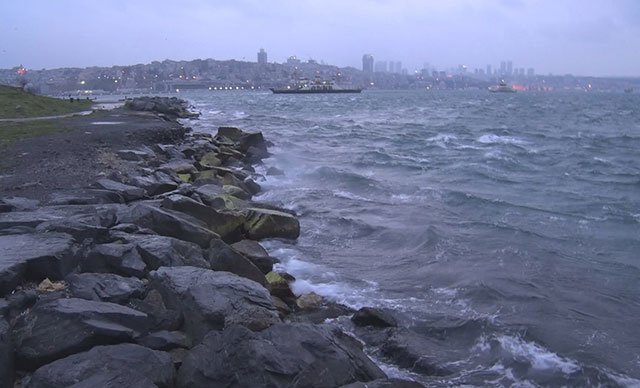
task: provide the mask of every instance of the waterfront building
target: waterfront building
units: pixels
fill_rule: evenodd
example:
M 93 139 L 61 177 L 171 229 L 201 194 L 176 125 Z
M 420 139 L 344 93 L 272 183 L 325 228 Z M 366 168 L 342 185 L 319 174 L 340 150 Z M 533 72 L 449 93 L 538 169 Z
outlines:
M 364 54 L 362 58 L 362 71 L 366 73 L 373 73 L 374 67 L 374 59 L 372 55 L 370 54 Z
M 262 47 L 259 52 L 257 54 L 257 60 L 258 64 L 262 65 L 266 65 L 267 63 L 267 53 Z

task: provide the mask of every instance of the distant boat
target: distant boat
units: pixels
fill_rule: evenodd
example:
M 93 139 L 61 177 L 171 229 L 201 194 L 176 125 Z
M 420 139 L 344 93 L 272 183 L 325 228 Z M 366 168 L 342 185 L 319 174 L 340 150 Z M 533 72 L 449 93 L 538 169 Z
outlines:
M 318 78 L 312 82 L 312 81 L 303 78 L 294 85 L 290 85 L 284 88 L 269 88 L 275 94 L 310 94 L 333 93 L 361 93 L 363 89 L 361 88 L 344 88 L 336 86 L 332 81 L 323 81 Z
M 623 92 L 627 93 L 631 93 L 633 92 L 633 88 L 627 88 L 623 90 L 625 91 Z
M 498 85 L 491 86 L 487 89 L 491 92 L 496 93 L 515 93 L 516 91 L 515 89 L 510 86 L 507 85 L 505 81 L 501 81 Z

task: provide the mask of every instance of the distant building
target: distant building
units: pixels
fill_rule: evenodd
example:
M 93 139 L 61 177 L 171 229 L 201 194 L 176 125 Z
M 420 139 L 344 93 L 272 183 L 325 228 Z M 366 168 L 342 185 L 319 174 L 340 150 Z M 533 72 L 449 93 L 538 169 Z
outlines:
M 287 60 L 287 64 L 292 65 L 299 65 L 301 62 L 302 61 L 295 56 L 290 56 Z
M 527 76 L 529 77 L 533 77 L 535 75 L 534 70 L 533 68 L 529 68 L 527 71 Z
M 500 75 L 505 75 L 507 71 L 506 61 L 501 61 L 500 66 Z
M 373 73 L 374 69 L 374 59 L 372 55 L 370 54 L 364 54 L 362 58 L 362 71 L 366 73 Z
M 512 61 L 507 61 L 506 70 L 506 74 L 511 75 L 513 74 L 513 65 Z
M 266 65 L 267 63 L 267 53 L 262 47 L 259 52 L 257 54 L 257 60 L 258 64 L 262 65 Z
M 486 64 L 486 72 L 487 76 L 491 76 L 492 74 L 492 67 L 489 63 L 487 66 Z
M 375 72 L 386 72 L 388 71 L 387 62 L 385 61 L 376 61 L 375 64 L 375 69 L 374 67 Z

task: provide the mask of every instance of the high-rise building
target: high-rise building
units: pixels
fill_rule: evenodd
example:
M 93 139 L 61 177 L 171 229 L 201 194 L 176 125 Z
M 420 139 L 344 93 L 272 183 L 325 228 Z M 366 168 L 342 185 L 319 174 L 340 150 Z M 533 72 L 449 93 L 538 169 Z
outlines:
M 372 55 L 370 54 L 364 54 L 362 58 L 362 71 L 366 73 L 373 73 L 374 67 L 374 59 Z
M 487 66 L 486 64 L 486 72 L 487 76 L 491 76 L 492 74 L 492 67 L 489 63 Z
M 507 71 L 506 62 L 507 61 L 501 61 L 500 66 L 500 75 L 505 75 Z
M 533 68 L 528 68 L 527 72 L 527 76 L 529 77 L 533 77 L 535 75 L 534 70 Z
M 402 73 L 402 62 L 400 61 L 396 61 L 395 64 L 395 68 L 391 71 L 398 74 L 400 74 Z
M 513 65 L 512 61 L 507 61 L 507 63 L 506 74 L 511 75 L 513 75 Z
M 376 61 L 375 64 L 375 72 L 387 72 L 387 61 Z
M 257 60 L 258 64 L 263 65 L 265 65 L 267 62 L 267 53 L 262 47 L 259 52 L 257 54 Z

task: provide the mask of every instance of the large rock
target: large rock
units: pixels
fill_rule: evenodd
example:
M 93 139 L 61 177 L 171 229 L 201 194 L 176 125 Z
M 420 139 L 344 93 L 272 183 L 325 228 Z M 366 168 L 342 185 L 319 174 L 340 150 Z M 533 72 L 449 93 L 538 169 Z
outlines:
M 111 302 L 121 304 L 125 304 L 132 298 L 143 298 L 145 290 L 143 282 L 136 278 L 132 277 L 123 277 L 115 274 L 105 273 L 81 273 L 79 274 L 72 274 L 66 277 L 70 292 L 75 297 L 89 300 Z
M 33 388 L 68 387 L 136 387 L 173 387 L 174 367 L 169 353 L 149 349 L 145 347 L 133 344 L 120 344 L 107 346 L 97 346 L 86 352 L 72 355 L 41 367 L 35 371 L 26 387 Z
M 90 250 L 80 264 L 80 268 L 82 272 L 115 273 L 126 276 L 144 277 L 146 273 L 146 264 L 138 252 L 135 245 L 131 244 L 109 243 L 96 245 Z
M 206 268 L 210 267 L 208 261 L 204 258 L 202 248 L 197 244 L 190 242 L 181 240 L 171 237 L 156 235 L 147 235 L 143 236 L 137 235 L 126 235 L 125 240 L 134 244 L 150 271 L 161 267 L 186 266 L 190 266 Z
M 58 280 L 63 278 L 74 269 L 77 263 L 73 238 L 69 235 L 61 233 L 47 233 L 43 234 L 22 234 L 6 236 L 0 236 L 0 297 L 10 292 L 20 283 L 25 280 L 41 281 L 46 278 Z
M 298 219 L 290 214 L 278 211 L 258 208 L 249 208 L 245 225 L 245 229 L 250 239 L 259 240 L 267 238 L 278 238 L 297 239 L 300 233 L 300 227 Z
M 121 212 L 119 219 L 121 223 L 131 223 L 141 227 L 150 229 L 159 234 L 195 243 L 204 248 L 208 247 L 211 240 L 219 238 L 219 235 L 211 231 L 198 221 L 183 214 L 158 208 L 149 204 L 137 204 L 125 212 Z
M 144 189 L 149 195 L 153 196 L 172 191 L 178 189 L 178 183 L 167 173 L 161 171 L 157 171 L 152 174 L 145 176 L 139 176 L 132 178 L 131 183 L 136 186 Z
M 261 330 L 279 321 L 278 315 L 267 290 L 257 283 L 227 272 L 217 272 L 200 268 L 190 267 L 163 267 L 149 274 L 151 286 L 160 292 L 167 307 L 181 311 L 185 317 L 185 332 L 195 340 L 200 340 L 209 330 L 220 330 L 230 325 L 239 324 L 254 330 Z
M 151 349 L 167 351 L 179 348 L 191 348 L 191 342 L 187 336 L 183 332 L 162 330 L 163 331 L 153 332 L 146 336 L 139 338 L 137 342 L 142 345 Z
M 278 324 L 259 332 L 253 332 L 241 326 L 232 326 L 221 332 L 212 332 L 207 335 L 200 345 L 193 348 L 184 360 L 178 376 L 178 387 L 303 387 L 308 388 L 335 387 L 358 381 L 369 381 L 386 377 L 384 373 L 364 354 L 359 343 L 336 328 L 323 325 L 293 324 Z
M 254 264 L 254 263 L 221 240 L 213 240 L 207 252 L 207 258 L 212 270 L 219 271 L 227 271 L 259 283 L 264 286 L 266 285 L 266 279 L 263 273 Z
M 238 240 L 241 235 L 245 218 L 242 213 L 232 211 L 224 209 L 218 210 L 198 202 L 188 197 L 175 194 L 177 195 L 171 195 L 165 198 L 162 203 L 163 208 L 172 210 L 187 214 L 205 223 L 209 229 L 221 236 L 225 241 Z
M 39 205 L 39 201 L 22 197 L 6 197 L 1 199 L 0 198 L 0 203 L 7 205 L 11 209 L 9 210 L 24 211 L 29 210 L 33 210 L 37 209 Z
M 93 346 L 126 342 L 130 342 L 148 331 L 149 321 L 146 314 L 121 305 L 105 302 L 98 302 L 74 298 L 38 302 L 29 312 L 18 317 L 12 331 L 15 347 L 16 361 L 19 369 L 32 370 L 42 365 L 63 357 L 92 348 Z
M 122 196 L 126 202 L 129 202 L 145 198 L 147 194 L 145 190 L 139 187 L 128 185 L 105 178 L 97 180 L 94 186 L 98 188 L 115 192 Z
M 114 191 L 99 189 L 79 189 L 72 192 L 54 192 L 49 195 L 47 202 L 50 205 L 80 205 L 97 204 L 120 203 L 124 203 L 125 201 L 122 195 Z
M 273 265 L 278 262 L 278 260 L 270 256 L 266 250 L 257 242 L 252 240 L 242 240 L 231 245 L 231 247 L 248 258 L 265 274 L 270 273 L 273 269 Z
M 107 228 L 92 220 L 84 216 L 74 216 L 60 220 L 47 221 L 40 224 L 35 228 L 37 232 L 42 233 L 58 232 L 62 233 L 66 233 L 74 237 L 77 242 L 82 242 L 85 240 L 91 240 L 98 243 L 106 241 L 109 237 L 109 233 Z
M 0 388 L 12 388 L 13 386 L 14 375 L 13 360 L 13 351 L 9 334 L 9 326 L 2 316 L 0 316 Z
M 428 375 L 445 376 L 453 372 L 438 364 L 433 354 L 439 346 L 431 340 L 411 331 L 402 329 L 403 330 L 393 330 L 381 347 L 382 354 L 388 358 L 394 363 L 403 368 L 407 368 L 414 372 Z
M 180 311 L 173 309 L 167 309 L 160 294 L 157 290 L 153 289 L 149 291 L 144 299 L 131 299 L 127 306 L 131 307 L 148 315 L 150 322 L 150 331 L 161 331 L 165 330 L 170 331 L 177 331 L 182 325 L 183 321 L 183 317 Z
M 390 327 L 397 327 L 397 322 L 395 318 L 387 311 L 380 309 L 368 307 L 363 307 L 354 314 L 351 319 L 356 325 L 361 326 Z

